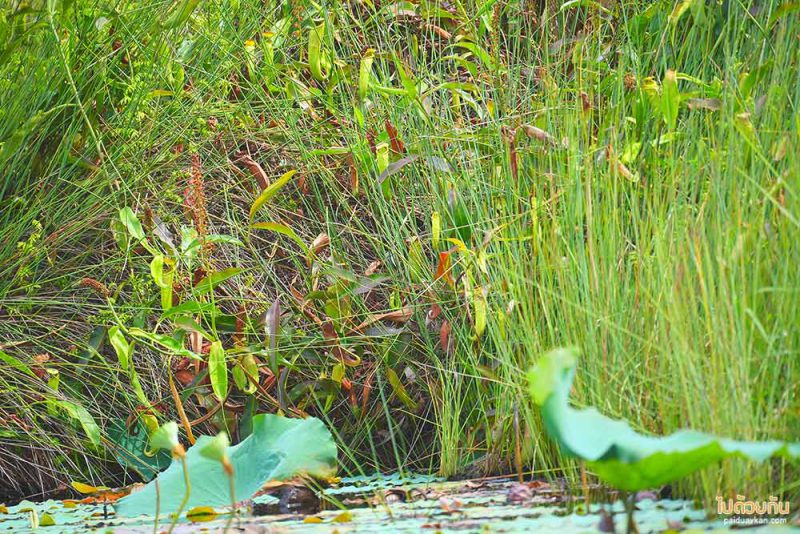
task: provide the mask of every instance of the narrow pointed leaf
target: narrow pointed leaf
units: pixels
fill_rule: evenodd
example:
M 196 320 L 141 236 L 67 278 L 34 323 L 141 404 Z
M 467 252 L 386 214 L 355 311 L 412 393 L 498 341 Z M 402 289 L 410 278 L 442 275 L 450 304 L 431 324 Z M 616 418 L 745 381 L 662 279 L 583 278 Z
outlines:
M 145 236 L 143 228 L 140 222 L 130 207 L 125 207 L 120 210 L 119 216 L 122 223 L 132 237 L 138 241 L 144 240 Z
M 220 341 L 216 341 L 211 344 L 208 363 L 209 376 L 214 394 L 221 403 L 226 399 L 228 392 L 228 374 L 225 351 Z
M 412 155 L 403 158 L 389 165 L 380 175 L 378 179 L 378 184 L 382 184 L 387 178 L 399 172 L 406 166 L 416 161 L 420 157 L 416 155 Z
M 269 347 L 270 355 L 270 368 L 276 376 L 278 371 L 277 350 L 277 339 L 280 332 L 281 306 L 279 295 L 264 316 L 264 325 Z
M 244 270 L 240 268 L 231 267 L 208 275 L 199 282 L 194 289 L 194 293 L 199 296 L 208 293 L 223 282 L 237 275 Z
M 297 243 L 306 254 L 309 254 L 310 249 L 303 241 L 293 230 L 284 224 L 271 222 L 258 222 L 251 225 L 255 229 L 268 230 L 283 234 Z
M 116 353 L 122 370 L 127 370 L 129 367 L 131 348 L 124 336 L 119 327 L 115 326 L 110 328 L 108 333 L 110 342 Z
M 254 202 L 251 207 L 249 214 L 250 219 L 252 220 L 258 210 L 262 207 L 279 192 L 281 188 L 287 184 L 296 173 L 296 170 L 291 170 L 283 174 L 283 175 L 264 189 Z

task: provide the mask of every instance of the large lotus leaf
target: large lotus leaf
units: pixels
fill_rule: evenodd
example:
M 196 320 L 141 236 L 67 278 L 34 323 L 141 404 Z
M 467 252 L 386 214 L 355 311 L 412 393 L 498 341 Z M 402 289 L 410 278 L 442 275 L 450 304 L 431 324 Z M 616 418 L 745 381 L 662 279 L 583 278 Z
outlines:
M 780 441 L 752 442 L 738 441 L 689 430 L 682 430 L 664 437 L 648 436 L 634 431 L 626 421 L 610 419 L 593 408 L 576 410 L 569 405 L 569 395 L 575 373 L 577 354 L 576 349 L 557 349 L 543 356 L 529 374 L 530 391 L 536 404 L 540 405 L 545 428 L 566 454 L 587 461 L 588 466 L 603 480 L 620 489 L 631 491 L 656 487 L 678 479 L 730 456 L 738 456 L 761 463 L 772 456 L 800 457 L 800 443 L 788 443 Z
M 302 474 L 317 478 L 325 478 L 335 475 L 337 460 L 337 448 L 329 431 L 320 420 L 314 418 L 302 419 L 291 419 L 269 414 L 261 414 L 253 417 L 253 433 L 244 440 L 229 449 L 228 453 L 234 471 L 236 501 L 250 499 L 267 481 L 286 480 Z M 191 486 L 191 494 L 185 510 L 200 506 L 222 507 L 230 504 L 229 482 L 223 470 L 221 463 L 201 456 L 200 449 L 214 438 L 202 435 L 188 451 L 186 456 Z M 139 491 L 120 500 L 115 506 L 118 514 L 124 516 L 134 516 L 155 513 L 157 496 L 156 485 L 157 481 L 160 497 L 160 513 L 171 513 L 177 511 L 185 491 L 183 469 L 181 461 L 173 461 L 169 468 Z

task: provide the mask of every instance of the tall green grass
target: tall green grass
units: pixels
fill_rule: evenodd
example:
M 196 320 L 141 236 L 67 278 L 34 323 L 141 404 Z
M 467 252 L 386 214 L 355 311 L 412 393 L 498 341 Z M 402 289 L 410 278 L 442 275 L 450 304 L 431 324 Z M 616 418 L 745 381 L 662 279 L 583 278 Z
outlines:
M 292 242 L 246 229 L 255 182 L 234 154 L 247 150 L 272 177 L 294 167 L 305 177 L 306 191 L 292 187 L 261 215 L 286 222 L 309 244 L 322 231 L 331 236 L 330 261 L 360 274 L 375 259 L 391 280 L 355 316 L 410 304 L 416 311 L 413 323 L 398 337 L 348 339 L 365 363 L 347 373 L 362 400 L 365 384 L 372 386 L 365 413 L 355 414 L 342 393 L 327 410 L 324 393 L 309 396 L 305 409 L 326 419 L 341 440 L 346 470 L 429 469 L 447 475 L 529 471 L 574 477 L 574 467 L 549 445 L 527 396 L 523 373 L 541 352 L 555 345 L 578 344 L 585 350 L 576 398 L 658 434 L 685 426 L 748 439 L 799 439 L 798 368 L 798 123 L 797 20 L 774 3 L 675 4 L 666 2 L 561 8 L 559 3 L 507 2 L 400 5 L 294 3 L 294 7 L 233 0 L 201 4 L 181 26 L 158 28 L 159 13 L 138 2 L 60 4 L 50 16 L 45 3 L 24 15 L 5 14 L 3 82 L 0 86 L 0 141 L 21 144 L 3 157 L 0 268 L 0 347 L 24 360 L 46 351 L 64 378 L 59 392 L 6 370 L 0 376 L 4 418 L 43 396 L 62 396 L 80 401 L 102 424 L 129 417 L 137 402 L 108 350 L 82 357 L 91 329 L 114 323 L 105 302 L 76 283 L 90 276 L 120 291 L 114 308 L 127 320 L 154 306 L 145 259 L 118 251 L 108 228 L 119 207 L 150 208 L 173 228 L 187 223 L 182 204 L 190 153 L 201 154 L 212 231 L 242 237 L 245 248 L 219 248 L 212 257 L 212 267 L 242 266 L 248 273 L 227 285 L 220 302 L 231 314 L 242 303 L 254 317 L 293 285 L 308 291 L 312 276 Z M 50 490 L 73 478 L 123 478 L 107 451 L 87 449 L 79 427 L 63 414 L 49 414 L 41 401 L 25 432 L 13 427 L 1 434 L 0 474 L 22 495 Z M 757 472 L 736 461 L 688 482 L 681 490 L 708 499 L 730 490 L 755 496 L 798 491 L 790 470 L 779 464 Z M 331 375 L 335 360 L 325 357 L 322 337 L 293 307 L 289 320 L 295 332 L 280 354 L 293 363 L 289 386 Z M 408 152 L 421 157 L 379 185 L 380 164 L 369 143 L 390 145 L 385 120 L 396 126 Z M 150 399 L 169 401 L 164 359 L 142 349 L 135 364 Z M 325 22 L 321 47 L 334 62 L 325 80 L 313 79 L 308 35 Z M 435 277 L 439 254 L 451 249 L 453 285 Z M 374 49 L 370 87 L 360 95 L 359 72 L 368 48 Z M 25 481 L 16 465 L 20 457 L 53 476 Z M 399 376 L 416 408 L 404 402 L 386 377 L 389 368 Z M 439 344 L 441 321 L 451 324 L 449 352 Z M 480 337 L 474 331 L 485 301 L 486 329 Z M 670 98 L 669 71 L 676 71 L 678 97 Z M 425 320 L 433 303 L 442 308 L 439 318 Z M 441 220 L 441 236 L 433 236 L 432 214 Z M 192 418 L 206 409 L 187 401 Z M 261 409 L 276 409 L 258 397 Z

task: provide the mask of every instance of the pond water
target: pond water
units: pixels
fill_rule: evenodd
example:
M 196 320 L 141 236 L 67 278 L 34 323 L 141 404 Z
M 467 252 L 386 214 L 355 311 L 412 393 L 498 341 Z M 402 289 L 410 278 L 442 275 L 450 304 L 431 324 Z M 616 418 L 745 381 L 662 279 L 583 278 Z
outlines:
M 183 522 L 177 525 L 174 532 L 220 532 L 228 528 L 230 532 L 311 532 L 331 533 L 416 532 L 557 532 L 561 533 L 611 531 L 624 532 L 625 519 L 622 503 L 592 504 L 590 513 L 584 513 L 561 491 L 541 482 L 519 484 L 509 479 L 448 482 L 428 476 L 401 477 L 394 475 L 343 479 L 337 486 L 323 490 L 320 496 L 322 511 L 318 511 L 315 496 L 311 495 L 316 513 L 286 513 L 286 490 L 282 497 L 265 494 L 248 502 L 247 512 L 233 518 L 222 514 L 203 522 Z M 153 517 L 128 518 L 116 517 L 111 505 L 50 501 L 35 503 L 25 501 L 0 514 L 0 531 L 27 532 L 38 522 L 37 532 L 82 532 L 153 533 Z M 637 501 L 635 519 L 640 532 L 689 531 L 721 530 L 726 528 L 721 519 L 708 519 L 706 512 L 683 500 L 657 500 L 645 498 Z M 787 525 L 764 525 L 747 532 L 800 532 L 800 528 Z M 170 521 L 165 517 L 159 521 L 159 531 L 166 531 Z

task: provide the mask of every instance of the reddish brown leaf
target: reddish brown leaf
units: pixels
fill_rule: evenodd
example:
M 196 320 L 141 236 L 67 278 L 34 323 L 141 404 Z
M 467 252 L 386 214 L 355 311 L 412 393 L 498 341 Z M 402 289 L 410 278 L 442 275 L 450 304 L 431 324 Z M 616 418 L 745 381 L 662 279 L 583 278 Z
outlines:
M 323 337 L 326 341 L 326 345 L 330 347 L 331 354 L 343 364 L 349 367 L 353 367 L 360 364 L 361 360 L 358 356 L 348 349 L 341 346 L 339 336 L 330 320 L 321 321 L 321 326 Z
M 186 369 L 175 371 L 175 377 L 178 382 L 184 387 L 188 386 L 195 380 L 196 376 L 193 371 Z
M 359 332 L 368 326 L 380 320 L 387 320 L 399 323 L 406 323 L 413 315 L 413 308 L 409 306 L 405 306 L 399 310 L 373 315 L 370 316 L 357 326 L 350 330 L 349 334 L 353 334 Z
M 427 23 L 427 27 L 436 34 L 443 39 L 448 40 L 452 38 L 452 34 L 442 28 L 431 23 Z
M 529 125 L 522 126 L 524 133 L 530 138 L 533 138 L 551 145 L 556 145 L 557 143 L 556 139 L 552 135 L 545 131 L 535 126 Z
M 592 106 L 589 97 L 587 93 L 581 91 L 580 95 L 582 107 L 583 112 L 587 112 L 591 111 Z
M 352 194 L 358 194 L 359 190 L 359 182 L 357 169 L 353 157 L 351 153 L 347 157 L 347 162 L 349 167 L 350 175 L 350 186 Z
M 262 190 L 266 189 L 270 184 L 269 179 L 261 166 L 247 154 L 241 152 L 237 154 L 237 162 L 239 162 L 249 170 L 258 183 Z
M 372 389 L 372 383 L 374 372 L 369 372 L 365 381 L 362 388 L 362 392 L 361 409 L 362 415 L 366 413 L 368 403 L 369 399 Z
M 439 262 L 438 264 L 434 281 L 444 278 L 451 286 L 455 284 L 452 276 L 451 259 L 451 252 L 449 251 L 439 252 Z
M 509 155 L 510 167 L 512 178 L 515 182 L 518 178 L 518 160 L 515 141 L 516 140 L 512 139 L 509 145 Z
M 511 504 L 520 504 L 528 502 L 532 498 L 533 494 L 532 490 L 525 484 L 517 483 L 512 485 L 507 494 L 507 502 Z
M 402 142 L 398 137 L 398 131 L 391 122 L 387 119 L 385 122 L 385 128 L 390 140 L 391 150 L 397 154 L 401 154 L 405 152 L 404 144 Z
M 121 498 L 126 496 L 130 493 L 133 486 L 99 493 L 96 495 L 92 495 L 80 500 L 74 502 L 80 504 L 94 504 L 111 503 L 115 502 Z
M 444 320 L 440 328 L 439 335 L 439 340 L 440 346 L 446 353 L 450 354 L 450 342 L 451 326 L 448 320 Z

